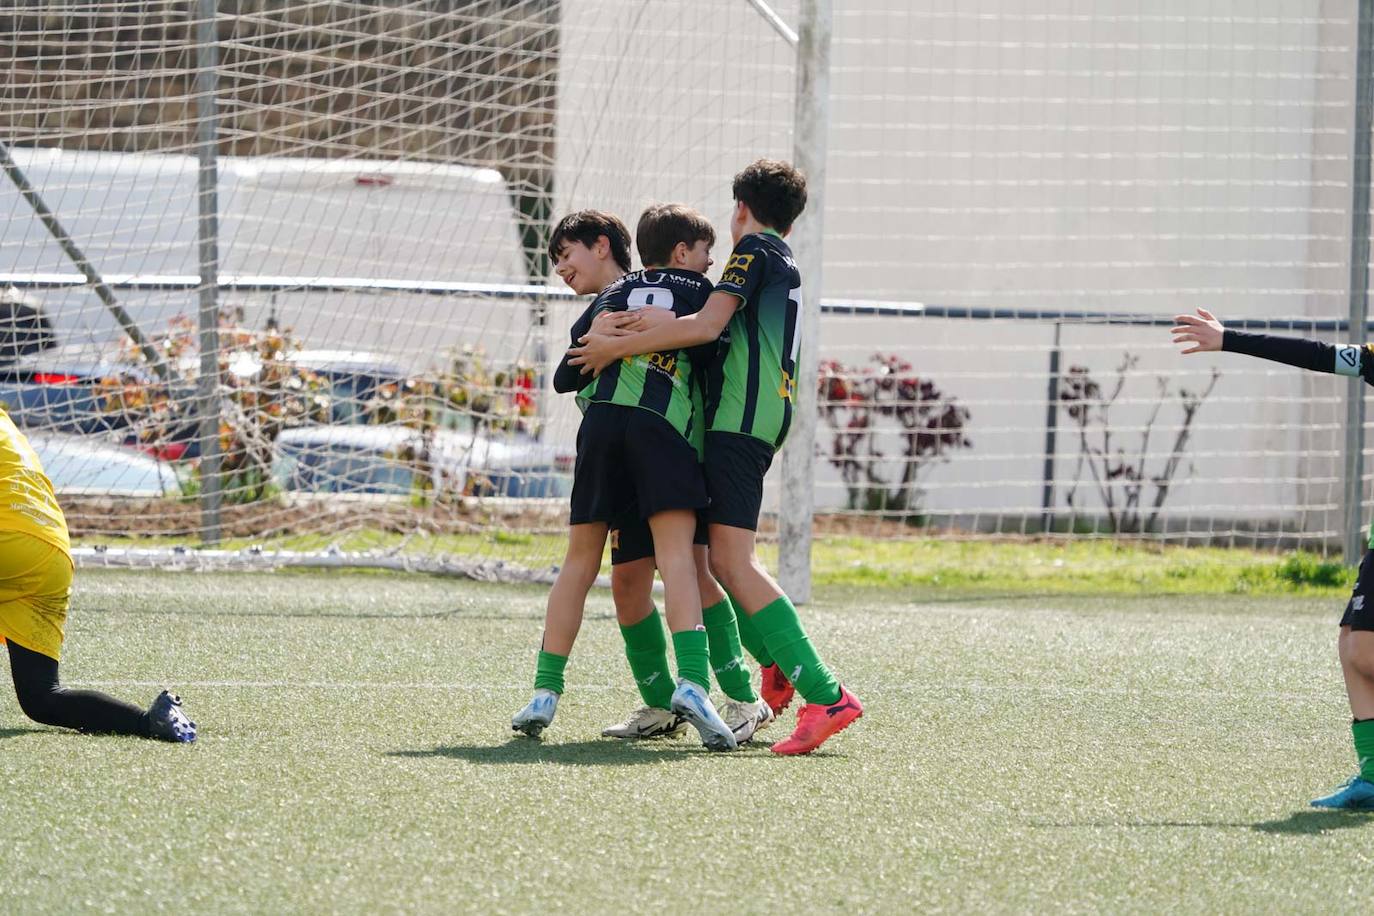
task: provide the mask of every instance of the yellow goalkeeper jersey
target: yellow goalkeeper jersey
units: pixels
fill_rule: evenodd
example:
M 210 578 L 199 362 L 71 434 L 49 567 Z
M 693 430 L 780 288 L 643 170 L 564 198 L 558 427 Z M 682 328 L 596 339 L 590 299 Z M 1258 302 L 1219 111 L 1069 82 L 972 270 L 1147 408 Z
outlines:
M 56 500 L 51 483 L 44 473 L 38 457 L 27 440 L 4 410 L 0 408 L 0 531 L 30 534 L 70 554 L 70 542 L 64 515 Z

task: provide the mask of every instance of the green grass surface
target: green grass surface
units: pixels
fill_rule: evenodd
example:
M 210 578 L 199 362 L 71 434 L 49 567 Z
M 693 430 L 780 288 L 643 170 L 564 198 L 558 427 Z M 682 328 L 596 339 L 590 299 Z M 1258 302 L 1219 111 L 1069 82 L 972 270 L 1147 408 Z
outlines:
M 945 593 L 953 591 L 1018 595 L 1030 590 L 1046 594 L 1166 594 L 1335 595 L 1350 590 L 1356 571 L 1309 553 L 1281 554 L 1240 549 L 1162 546 L 1086 538 L 1058 541 L 917 539 L 895 540 L 830 536 L 816 539 L 812 564 L 814 582 L 821 586 L 897 588 Z M 376 531 L 359 531 L 341 535 L 302 534 L 268 541 L 269 550 L 322 551 L 333 545 L 344 551 L 383 553 L 394 550 L 505 561 L 542 569 L 562 561 L 565 537 L 495 530 L 489 532 L 416 538 Z M 185 538 L 119 539 L 104 538 L 77 539 L 80 546 L 106 545 L 120 547 L 189 545 Z M 777 546 L 764 543 L 759 551 L 770 566 L 775 566 Z M 253 540 L 229 540 L 221 548 L 236 550 L 261 543 Z
M 774 759 L 763 746 L 715 756 L 686 741 L 629 745 L 598 738 L 599 729 L 636 704 L 605 593 L 594 594 L 557 721 L 541 743 L 509 737 L 508 718 L 528 697 L 542 610 L 543 590 L 391 575 L 83 573 L 79 575 L 63 665 L 65 678 L 146 702 L 164 682 L 181 691 L 203 734 L 193 747 L 83 736 L 30 726 L 7 691 L 0 698 L 0 812 L 5 911 L 30 913 L 80 910 L 238 912 L 574 912 L 1367 911 L 1374 818 L 1310 811 L 1305 800 L 1350 775 L 1354 764 L 1334 647 L 1337 602 L 1328 597 L 986 597 L 828 588 L 803 612 L 816 643 L 868 705 L 866 717 L 810 759 Z

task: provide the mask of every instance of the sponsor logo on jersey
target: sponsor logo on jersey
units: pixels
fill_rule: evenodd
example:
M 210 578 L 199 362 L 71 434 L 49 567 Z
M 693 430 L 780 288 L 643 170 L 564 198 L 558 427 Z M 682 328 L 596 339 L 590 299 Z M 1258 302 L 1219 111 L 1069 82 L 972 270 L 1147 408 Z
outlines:
M 744 285 L 747 281 L 747 274 L 756 255 L 735 253 L 731 255 L 723 271 L 721 282 L 723 284 Z
M 644 354 L 643 358 L 650 368 L 656 369 L 670 376 L 675 376 L 677 368 L 677 353 L 653 352 L 655 353 Z

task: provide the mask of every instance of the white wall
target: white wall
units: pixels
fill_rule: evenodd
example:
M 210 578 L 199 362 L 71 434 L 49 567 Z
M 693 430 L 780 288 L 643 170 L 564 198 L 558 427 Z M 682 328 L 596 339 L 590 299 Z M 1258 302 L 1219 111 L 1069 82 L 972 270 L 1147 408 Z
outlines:
M 1338 316 L 1346 310 L 1354 3 L 1292 0 L 1126 3 L 862 0 L 836 5 L 824 283 L 827 296 L 908 300 L 942 304 L 1175 314 L 1202 305 L 1226 317 Z M 558 211 L 596 205 L 632 217 L 650 199 L 683 198 L 723 221 L 731 172 L 759 155 L 790 156 L 791 74 L 788 51 L 746 2 L 654 3 L 652 23 L 639 4 L 604 0 L 567 5 L 558 129 Z M 1065 329 L 1065 364 L 1082 363 L 1104 380 L 1127 349 L 1142 356 L 1138 373 L 1116 413 L 1121 428 L 1142 428 L 1153 407 L 1156 375 L 1196 389 L 1216 366 L 1223 376 L 1202 412 L 1169 506 L 1179 514 L 1298 521 L 1312 530 L 1330 531 L 1339 499 L 1339 383 L 1228 355 L 1177 357 L 1163 328 Z M 822 323 L 821 356 L 859 365 L 875 351 L 899 352 L 971 408 L 974 449 L 931 473 L 929 504 L 935 510 L 993 515 L 1039 511 L 1050 324 L 837 318 Z M 1163 461 L 1177 423 L 1166 406 L 1151 437 L 1152 466 Z M 823 466 L 820 500 L 833 506 L 843 495 Z M 1074 443 L 1061 433 L 1058 465 L 1071 470 Z M 780 9 L 794 23 L 795 4 Z

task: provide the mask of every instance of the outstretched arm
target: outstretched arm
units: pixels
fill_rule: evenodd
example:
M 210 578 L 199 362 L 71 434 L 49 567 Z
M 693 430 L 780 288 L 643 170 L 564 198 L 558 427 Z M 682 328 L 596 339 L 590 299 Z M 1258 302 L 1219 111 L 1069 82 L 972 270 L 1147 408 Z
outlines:
M 712 294 L 699 312 L 679 318 L 642 332 L 622 337 L 614 337 L 592 333 L 582 337 L 580 346 L 569 349 L 567 362 L 595 375 L 616 360 L 639 354 L 683 349 L 710 342 L 719 338 L 740 303 L 739 298 L 731 294 L 718 292 Z
M 1369 384 L 1374 384 L 1374 353 L 1368 345 L 1336 345 L 1312 339 L 1284 337 L 1224 328 L 1218 319 L 1205 309 L 1198 308 L 1197 315 L 1179 315 L 1175 317 L 1176 325 L 1172 329 L 1174 343 L 1192 344 L 1181 353 L 1221 351 L 1242 353 L 1313 371 L 1363 377 Z

